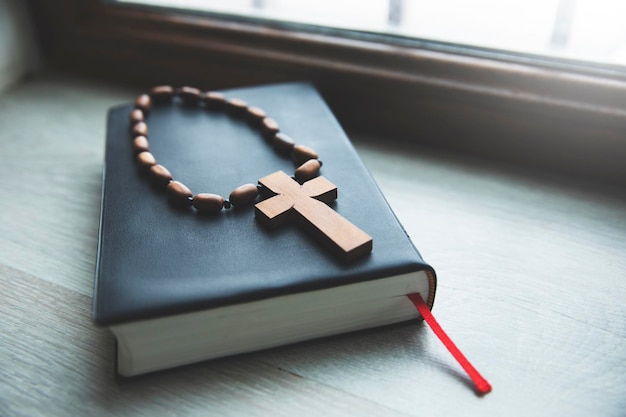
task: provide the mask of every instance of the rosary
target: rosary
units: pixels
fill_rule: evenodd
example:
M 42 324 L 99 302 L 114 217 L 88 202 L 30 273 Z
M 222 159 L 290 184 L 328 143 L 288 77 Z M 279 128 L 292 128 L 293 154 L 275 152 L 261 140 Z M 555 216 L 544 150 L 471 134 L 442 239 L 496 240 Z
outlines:
M 130 113 L 130 124 L 137 164 L 158 187 L 164 188 L 172 201 L 182 206 L 193 206 L 198 212 L 210 214 L 233 207 L 255 206 L 255 217 L 262 225 L 272 228 L 290 222 L 295 222 L 308 231 L 327 248 L 345 262 L 370 254 L 372 247 L 372 238 L 327 205 L 337 199 L 337 187 L 318 173 L 322 165 L 316 151 L 304 145 L 296 144 L 292 138 L 281 132 L 278 123 L 258 107 L 249 106 L 245 101 L 235 98 L 228 99 L 220 92 L 204 92 L 192 87 L 183 87 L 176 89 L 170 86 L 158 86 L 137 98 Z M 158 163 L 149 149 L 147 121 L 151 107 L 168 103 L 194 106 L 207 111 L 225 111 L 235 119 L 244 120 L 257 129 L 280 155 L 291 156 L 297 167 L 293 178 L 282 171 L 277 171 L 258 180 L 258 186 L 252 183 L 239 186 L 232 191 L 227 199 L 213 193 L 199 193 L 194 195 L 190 189 L 181 182 L 174 180 L 169 170 Z M 265 199 L 254 204 L 260 196 Z

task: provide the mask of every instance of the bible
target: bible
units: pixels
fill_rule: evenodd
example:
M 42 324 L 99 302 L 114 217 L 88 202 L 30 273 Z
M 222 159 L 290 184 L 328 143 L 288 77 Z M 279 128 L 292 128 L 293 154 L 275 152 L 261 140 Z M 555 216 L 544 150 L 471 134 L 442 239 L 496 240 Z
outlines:
M 96 325 L 108 327 L 116 337 L 118 374 L 132 376 L 195 362 L 420 318 L 420 314 L 406 295 L 419 294 L 430 309 L 435 299 L 436 279 L 434 268 L 424 262 L 332 113 L 313 86 L 304 82 L 225 90 L 226 97 L 236 97 L 262 109 L 279 123 L 280 131 L 316 150 L 323 163 L 320 174 L 337 188 L 337 197 L 322 203 L 372 237 L 372 250 L 347 263 L 336 257 L 298 225 L 286 223 L 277 228 L 264 227 L 263 220 L 255 217 L 255 206 L 229 209 L 210 216 L 169 203 L 165 192 L 152 186 L 135 164 L 129 117 L 131 104 L 114 107 L 108 113 L 105 157 L 92 319 Z M 195 193 L 211 191 L 225 196 L 237 185 L 265 180 L 267 186 L 282 186 L 285 178 L 267 176 L 278 171 L 293 173 L 295 163 L 270 149 L 255 127 L 221 112 L 212 112 L 200 106 L 158 105 L 150 109 L 150 152 Z

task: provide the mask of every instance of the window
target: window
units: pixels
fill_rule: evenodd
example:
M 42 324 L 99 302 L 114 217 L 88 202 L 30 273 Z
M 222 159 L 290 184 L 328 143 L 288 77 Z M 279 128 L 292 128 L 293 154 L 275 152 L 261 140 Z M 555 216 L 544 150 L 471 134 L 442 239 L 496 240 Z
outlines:
M 620 65 L 626 65 L 626 2 L 615 0 L 482 0 L 475 1 L 455 0 L 318 0 L 314 1 L 290 0 L 118 0 L 122 3 L 139 4 L 183 9 L 264 20 L 268 22 L 293 23 L 387 35 L 398 39 L 424 39 L 459 45 L 510 51 Z
M 468 47 L 455 43 L 420 39 L 398 34 L 410 9 L 400 11 L 389 7 L 416 3 L 386 0 L 369 21 L 379 20 L 387 31 L 332 29 L 308 24 L 251 18 L 232 9 L 202 13 L 176 9 L 110 1 L 86 0 L 31 0 L 45 54 L 50 64 L 62 69 L 136 83 L 141 90 L 155 84 L 194 85 L 204 89 L 225 88 L 266 83 L 307 80 L 315 83 L 345 128 L 385 140 L 446 148 L 461 152 L 623 184 L 626 180 L 626 135 L 626 75 L 621 65 L 586 62 L 546 55 L 506 52 L 486 47 Z M 272 1 L 232 0 L 223 4 L 244 6 L 268 14 Z M 553 28 L 543 32 L 555 46 L 565 42 L 555 35 L 562 30 Z M 616 56 L 623 42 L 605 46 Z M 546 0 L 541 4 L 570 4 L 559 0 Z M 553 13 L 575 16 L 573 12 L 560 12 L 558 6 Z M 574 5 L 582 7 L 587 0 L 578 0 Z M 606 30 L 611 33 L 623 33 L 622 29 Z M 359 13 L 369 16 L 369 12 L 360 8 Z M 390 20 L 398 26 L 389 30 Z M 439 25 L 431 25 L 432 30 L 439 30 Z M 327 4 L 327 0 L 310 4 Z

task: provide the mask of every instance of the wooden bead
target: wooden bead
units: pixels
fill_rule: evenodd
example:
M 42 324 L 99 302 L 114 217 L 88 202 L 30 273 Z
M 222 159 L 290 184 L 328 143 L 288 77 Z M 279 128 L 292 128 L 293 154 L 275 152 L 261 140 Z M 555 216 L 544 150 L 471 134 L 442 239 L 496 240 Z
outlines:
M 254 126 L 258 126 L 260 125 L 262 120 L 266 117 L 266 115 L 265 111 L 260 108 L 256 107 L 248 107 L 246 117 L 247 121 Z
M 192 193 L 190 189 L 182 183 L 178 181 L 171 181 L 167 186 L 167 192 L 171 200 L 179 204 L 186 206 L 190 206 L 192 203 Z
M 140 152 L 137 156 L 137 161 L 140 167 L 147 170 L 151 167 L 156 164 L 156 160 L 155 158 L 150 152 L 144 151 L 145 152 Z
M 173 87 L 168 85 L 162 85 L 153 87 L 150 91 L 149 94 L 153 102 L 165 102 L 169 101 L 173 97 L 174 91 Z
M 258 195 L 258 189 L 256 185 L 252 184 L 245 184 L 232 191 L 229 197 L 229 201 L 236 207 L 241 206 L 252 204 Z
M 310 180 L 318 175 L 321 167 L 320 161 L 316 159 L 310 159 L 304 163 L 296 169 L 295 174 L 296 179 L 300 182 L 304 182 Z
M 217 92 L 208 92 L 204 94 L 204 99 L 206 102 L 208 108 L 213 110 L 224 109 L 226 106 L 226 98 L 224 94 Z
M 168 169 L 161 165 L 157 164 L 151 166 L 149 171 L 150 177 L 154 184 L 158 186 L 166 186 L 173 179 L 172 175 Z
M 272 144 L 278 153 L 285 155 L 290 155 L 295 145 L 295 143 L 293 139 L 287 135 L 281 132 L 276 133 L 272 139 Z
M 318 155 L 316 151 L 311 148 L 304 145 L 296 145 L 293 149 L 293 158 L 295 162 L 299 165 L 311 159 L 318 159 Z
M 143 112 L 139 109 L 133 109 L 130 113 L 130 118 L 131 126 L 134 126 L 134 124 L 144 121 L 144 116 Z
M 200 99 L 201 95 L 201 91 L 196 88 L 187 86 L 183 86 L 178 90 L 178 94 L 184 104 L 191 105 L 197 104 Z
M 245 116 L 248 108 L 248 103 L 243 100 L 234 98 L 227 101 L 227 112 L 232 115 L 237 117 L 241 117 Z
M 141 136 L 136 136 L 133 140 L 133 148 L 137 153 L 142 152 L 148 152 L 149 150 L 149 143 L 146 137 L 139 135 Z
M 139 136 L 143 136 L 147 137 L 148 133 L 148 127 L 146 123 L 144 122 L 137 122 L 133 127 L 131 132 L 133 136 L 134 137 Z
M 267 117 L 262 120 L 261 125 L 262 133 L 267 139 L 271 139 L 275 134 L 279 132 L 279 126 L 277 122 L 273 119 L 269 117 Z
M 207 193 L 201 193 L 194 196 L 193 199 L 192 204 L 194 208 L 203 213 L 216 213 L 222 209 L 224 203 L 224 199 L 220 195 Z
M 151 99 L 149 95 L 145 94 L 138 96 L 135 102 L 135 108 L 141 109 L 144 114 L 144 115 L 148 113 L 150 109 L 151 105 Z

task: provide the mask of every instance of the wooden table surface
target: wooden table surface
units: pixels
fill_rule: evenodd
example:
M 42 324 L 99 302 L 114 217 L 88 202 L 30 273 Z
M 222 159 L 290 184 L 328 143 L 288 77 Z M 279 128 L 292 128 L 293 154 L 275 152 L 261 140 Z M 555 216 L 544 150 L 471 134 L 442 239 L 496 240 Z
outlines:
M 409 323 L 199 364 L 127 380 L 114 378 L 114 350 L 112 334 L 91 324 L 90 315 L 100 196 L 106 108 L 131 100 L 139 91 L 102 83 L 57 76 L 45 76 L 24 82 L 0 97 L 0 416 L 136 415 L 297 416 L 373 415 L 378 416 L 626 416 L 626 191 L 421 149 L 402 149 L 355 137 L 355 145 L 423 256 L 438 269 L 439 285 L 434 311 L 443 326 L 495 389 L 483 399 L 475 396 L 458 366 L 424 323 Z

